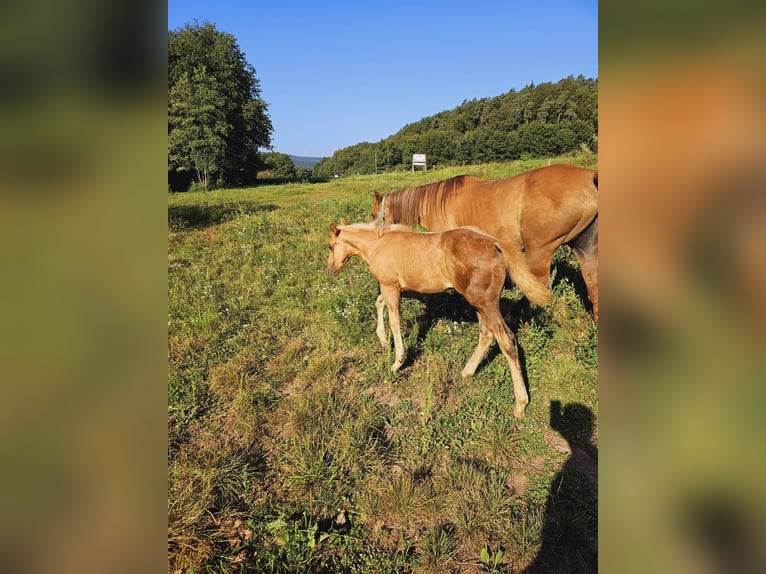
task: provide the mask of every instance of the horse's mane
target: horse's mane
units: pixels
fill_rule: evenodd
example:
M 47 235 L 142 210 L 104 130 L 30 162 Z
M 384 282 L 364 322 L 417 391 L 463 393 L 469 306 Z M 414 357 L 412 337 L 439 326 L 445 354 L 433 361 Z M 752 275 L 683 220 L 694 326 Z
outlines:
M 385 224 L 383 227 L 383 232 L 388 232 L 409 231 L 407 232 L 415 231 L 415 229 L 412 225 L 400 223 L 395 224 Z
M 396 222 L 419 224 L 419 216 L 421 212 L 421 205 L 427 206 L 432 210 L 436 208 L 443 209 L 449 196 L 457 193 L 467 184 L 466 180 L 471 176 L 462 175 L 432 183 L 414 187 L 410 187 L 390 192 L 385 198 L 386 204 L 386 210 Z
M 361 222 L 341 226 L 340 230 L 371 232 L 376 232 L 377 236 L 380 237 L 386 234 L 400 232 L 404 231 L 409 232 L 413 232 L 416 230 L 411 225 L 405 224 L 381 224 L 372 220 L 371 222 Z

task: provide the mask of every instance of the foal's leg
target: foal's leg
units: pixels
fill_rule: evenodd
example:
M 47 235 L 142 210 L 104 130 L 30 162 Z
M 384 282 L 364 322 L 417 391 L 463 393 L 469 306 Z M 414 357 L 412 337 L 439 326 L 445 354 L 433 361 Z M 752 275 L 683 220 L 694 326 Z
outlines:
M 468 378 L 474 375 L 478 366 L 484 358 L 490 346 L 494 342 L 495 338 L 483 320 L 481 314 L 477 313 L 479 325 L 479 341 L 471 357 L 461 373 L 463 378 Z
M 498 306 L 494 308 L 485 309 L 479 311 L 491 332 L 495 337 L 501 350 L 509 364 L 514 390 L 516 404 L 513 411 L 513 416 L 518 419 L 523 419 L 526 407 L 529 400 L 521 368 L 515 336 L 503 319 Z
M 376 334 L 380 342 L 384 349 L 387 348 L 387 337 L 384 320 L 384 310 L 385 302 L 382 294 L 379 294 L 376 300 L 377 318 Z
M 400 302 L 400 288 L 396 285 L 391 285 L 385 286 L 381 284 L 381 296 L 384 300 L 389 313 L 389 325 L 391 329 L 394 341 L 395 351 L 395 361 L 390 370 L 397 371 L 403 363 L 404 359 L 404 348 L 401 335 L 399 306 Z

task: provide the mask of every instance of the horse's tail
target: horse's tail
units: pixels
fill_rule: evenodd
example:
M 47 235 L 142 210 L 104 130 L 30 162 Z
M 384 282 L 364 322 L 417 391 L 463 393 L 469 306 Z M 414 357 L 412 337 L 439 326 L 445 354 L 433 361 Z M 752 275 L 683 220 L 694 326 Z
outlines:
M 504 257 L 507 270 L 512 280 L 525 296 L 533 303 L 537 305 L 545 305 L 551 303 L 553 299 L 553 293 L 533 275 L 528 266 L 523 252 L 517 243 L 513 242 L 496 240 L 495 246 Z

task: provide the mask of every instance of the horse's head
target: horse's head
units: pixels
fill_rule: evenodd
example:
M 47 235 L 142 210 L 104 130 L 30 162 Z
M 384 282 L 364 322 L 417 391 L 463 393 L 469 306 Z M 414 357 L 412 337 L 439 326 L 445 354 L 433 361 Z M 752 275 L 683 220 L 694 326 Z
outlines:
M 330 252 L 328 262 L 327 273 L 332 276 L 337 275 L 350 257 L 356 254 L 356 250 L 342 239 L 342 228 L 346 225 L 342 220 L 340 227 L 336 226 L 333 222 L 330 226 L 330 235 L 329 248 Z
M 372 220 L 375 221 L 379 220 L 380 216 L 381 209 L 383 197 L 378 191 L 374 191 L 374 201 L 371 214 Z

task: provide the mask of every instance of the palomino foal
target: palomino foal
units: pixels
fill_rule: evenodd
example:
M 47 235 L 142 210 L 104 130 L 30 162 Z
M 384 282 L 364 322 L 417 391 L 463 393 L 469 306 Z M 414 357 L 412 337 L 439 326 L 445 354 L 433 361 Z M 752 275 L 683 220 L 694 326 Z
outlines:
M 527 266 L 519 246 L 511 242 L 500 241 L 475 228 L 460 228 L 443 232 L 421 233 L 402 225 L 378 226 L 374 222 L 339 226 L 331 223 L 330 250 L 327 272 L 335 276 L 350 257 L 357 256 L 364 260 L 379 283 L 381 292 L 376 302 L 378 317 L 377 335 L 383 347 L 388 346 L 383 320 L 383 304 L 387 307 L 395 348 L 395 361 L 391 368 L 396 372 L 404 361 L 404 349 L 400 329 L 400 292 L 437 293 L 452 288 L 459 292 L 477 312 L 479 327 L 479 342 L 461 374 L 465 378 L 472 376 L 492 343 L 496 340 L 510 367 L 516 401 L 513 416 L 522 419 L 529 400 L 520 366 L 515 336 L 503 319 L 499 303 L 507 272 L 531 302 L 541 305 L 552 301 L 552 293 L 536 279 Z

